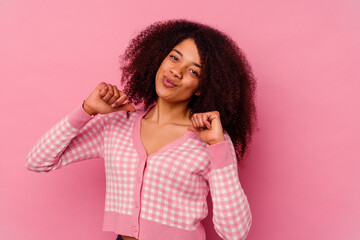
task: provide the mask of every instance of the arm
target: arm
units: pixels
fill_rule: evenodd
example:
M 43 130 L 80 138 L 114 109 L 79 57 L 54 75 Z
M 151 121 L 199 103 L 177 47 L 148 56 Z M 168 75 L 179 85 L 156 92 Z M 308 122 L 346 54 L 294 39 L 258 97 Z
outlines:
M 206 177 L 209 183 L 211 196 L 213 203 L 213 219 L 214 227 L 219 236 L 226 240 L 235 239 L 246 239 L 252 222 L 252 217 L 248 201 L 239 181 L 235 152 L 230 139 L 226 134 L 226 141 L 212 145 L 207 145 L 211 158 L 211 170 Z
M 103 131 L 105 123 L 105 115 L 98 115 L 93 117 L 86 113 L 80 104 L 77 108 L 56 124 L 43 135 L 37 142 L 27 156 L 25 167 L 31 171 L 42 172 L 46 172 L 60 168 L 70 163 L 92 158 L 101 158 L 103 155 Z
M 95 89 L 83 103 L 83 105 L 79 106 L 72 112 L 54 126 L 41 137 L 27 156 L 25 166 L 30 170 L 40 172 L 47 172 L 64 166 L 70 163 L 91 158 L 99 158 L 103 157 L 103 142 L 104 128 L 109 117 L 105 115 L 98 115 L 98 113 L 105 114 L 122 110 L 133 111 L 137 110 L 131 105 L 122 103 L 127 99 L 127 95 L 119 91 L 116 86 L 102 82 Z M 97 115 L 94 118 L 92 115 Z
M 193 115 L 192 120 L 192 126 L 189 127 L 189 130 L 194 131 L 206 145 L 210 156 L 211 166 L 210 170 L 204 177 L 209 183 L 210 191 L 213 203 L 213 221 L 215 229 L 219 236 L 226 240 L 241 240 L 246 239 L 252 222 L 252 216 L 248 202 L 240 183 L 238 176 L 236 156 L 235 150 L 229 135 L 224 132 L 221 124 L 219 111 L 199 113 Z

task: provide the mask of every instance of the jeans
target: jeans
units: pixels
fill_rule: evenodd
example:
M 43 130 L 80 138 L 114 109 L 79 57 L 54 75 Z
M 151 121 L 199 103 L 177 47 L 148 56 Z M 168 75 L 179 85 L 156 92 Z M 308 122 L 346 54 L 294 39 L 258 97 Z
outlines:
M 122 240 L 124 239 L 120 236 L 122 235 L 118 235 L 116 240 Z

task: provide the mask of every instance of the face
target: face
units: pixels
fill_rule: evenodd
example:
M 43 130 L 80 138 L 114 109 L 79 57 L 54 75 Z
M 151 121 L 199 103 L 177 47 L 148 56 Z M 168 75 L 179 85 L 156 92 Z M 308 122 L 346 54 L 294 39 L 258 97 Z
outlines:
M 195 95 L 200 95 L 200 91 L 198 90 L 201 71 L 200 57 L 194 40 L 189 38 L 184 40 L 174 47 L 170 53 L 164 59 L 157 72 L 155 80 L 156 90 L 158 96 L 168 102 L 188 102 Z

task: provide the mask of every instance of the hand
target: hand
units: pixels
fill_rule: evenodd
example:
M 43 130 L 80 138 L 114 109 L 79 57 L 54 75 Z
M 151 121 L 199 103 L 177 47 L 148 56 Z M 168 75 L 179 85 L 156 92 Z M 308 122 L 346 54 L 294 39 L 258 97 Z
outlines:
M 192 125 L 188 128 L 189 130 L 194 132 L 200 137 L 202 141 L 211 145 L 218 143 L 219 143 L 226 140 L 223 131 L 222 125 L 220 119 L 220 113 L 217 111 L 211 111 L 213 112 L 198 113 L 194 114 L 191 119 Z
M 84 110 L 90 115 L 95 115 L 99 113 L 104 114 L 121 110 L 126 111 L 136 111 L 135 107 L 129 104 L 122 104 L 127 99 L 127 95 L 123 92 L 119 91 L 115 85 L 107 84 L 102 81 L 88 97 L 84 102 L 83 105 Z

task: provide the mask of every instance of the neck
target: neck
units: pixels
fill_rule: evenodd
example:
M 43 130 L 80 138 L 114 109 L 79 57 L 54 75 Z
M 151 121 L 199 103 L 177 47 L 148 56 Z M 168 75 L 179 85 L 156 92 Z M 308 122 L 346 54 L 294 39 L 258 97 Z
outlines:
M 158 98 L 156 105 L 147 113 L 146 118 L 147 119 L 158 124 L 164 124 L 168 123 L 183 124 L 189 121 L 190 110 L 188 106 L 189 101 L 185 102 L 181 102 L 171 103 L 167 102 L 160 98 Z

